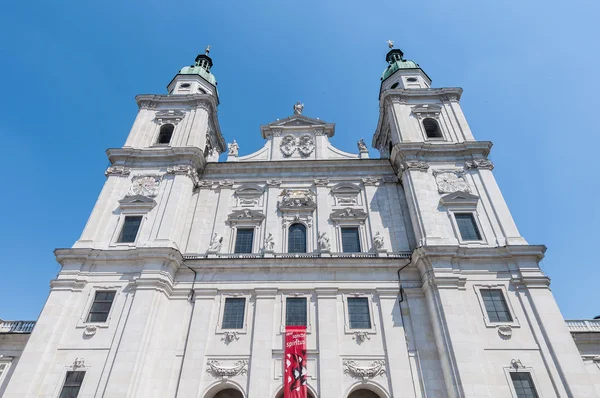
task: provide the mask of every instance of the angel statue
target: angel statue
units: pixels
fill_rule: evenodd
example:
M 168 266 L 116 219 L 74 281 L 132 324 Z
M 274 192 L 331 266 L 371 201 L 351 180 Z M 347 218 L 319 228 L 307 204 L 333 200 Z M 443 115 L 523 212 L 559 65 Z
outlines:
M 318 239 L 319 249 L 325 251 L 330 250 L 330 244 L 329 239 L 326 234 L 326 232 L 321 232 L 323 233 L 319 233 Z
M 210 243 L 209 250 L 210 252 L 214 252 L 216 253 L 220 251 L 222 246 L 223 238 L 223 237 L 219 235 L 215 232 L 212 238 Z
M 264 250 L 267 252 L 272 252 L 274 249 L 274 239 L 272 235 L 272 233 L 268 233 L 267 237 L 265 239 L 264 246 Z
M 237 144 L 236 140 L 233 140 L 233 142 L 229 144 L 228 145 L 229 153 L 227 154 L 234 156 L 238 156 L 239 145 Z

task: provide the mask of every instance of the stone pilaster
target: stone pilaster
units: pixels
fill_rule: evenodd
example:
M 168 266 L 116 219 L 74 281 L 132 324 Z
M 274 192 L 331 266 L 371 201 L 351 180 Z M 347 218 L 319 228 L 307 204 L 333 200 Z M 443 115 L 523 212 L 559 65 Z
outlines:
M 252 333 L 253 337 L 251 347 L 251 355 L 250 366 L 248 374 L 249 385 L 248 392 L 248 397 L 257 397 L 264 396 L 266 392 L 270 391 L 271 386 L 273 359 L 273 352 L 275 327 L 274 323 L 275 307 L 275 300 L 277 292 L 277 288 L 255 288 L 256 297 L 253 329 Z

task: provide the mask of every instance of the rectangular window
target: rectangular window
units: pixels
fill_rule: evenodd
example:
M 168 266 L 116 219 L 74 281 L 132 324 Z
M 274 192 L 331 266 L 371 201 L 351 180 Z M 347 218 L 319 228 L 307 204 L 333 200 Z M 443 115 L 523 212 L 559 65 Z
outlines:
M 10 363 L 8 362 L 0 362 L 0 385 L 3 379 L 3 376 L 6 372 Z
M 348 307 L 349 325 L 350 329 L 371 329 L 371 324 L 369 308 L 369 302 L 368 298 L 364 297 L 360 297 L 358 298 L 348 298 L 347 301 Z
M 501 289 L 481 289 L 481 294 L 485 307 L 490 322 L 512 322 L 513 320 Z
M 106 322 L 109 313 L 115 296 L 116 291 L 97 291 L 89 313 L 86 322 L 97 322 L 101 323 Z
M 62 389 L 59 398 L 76 398 L 78 395 L 85 375 L 85 371 L 67 371 L 65 381 Z
M 126 216 L 123 225 L 118 241 L 120 243 L 131 243 L 135 242 L 140 225 L 142 220 L 142 216 Z
M 511 377 L 515 391 L 517 395 L 517 398 L 538 398 L 538 394 L 537 394 L 530 372 L 510 372 Z
M 286 300 L 286 326 L 307 326 L 307 302 L 305 297 L 299 298 L 292 298 L 288 297 Z
M 457 225 L 463 241 L 478 241 L 482 240 L 481 235 L 476 224 L 473 213 L 455 213 L 455 217 Z
M 224 308 L 222 325 L 222 329 L 243 329 L 244 325 L 244 319 L 246 298 L 226 298 Z
M 252 249 L 254 232 L 254 228 L 238 228 L 237 230 L 235 248 L 235 253 L 252 253 Z
M 341 230 L 342 244 L 343 252 L 350 252 L 348 253 L 357 252 L 361 252 L 358 227 L 342 227 Z

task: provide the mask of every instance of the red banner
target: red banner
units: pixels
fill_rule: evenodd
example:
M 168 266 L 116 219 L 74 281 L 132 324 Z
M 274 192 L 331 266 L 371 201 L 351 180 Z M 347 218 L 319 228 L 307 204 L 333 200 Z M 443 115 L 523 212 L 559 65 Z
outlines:
M 284 398 L 307 398 L 307 370 L 306 347 L 306 326 L 287 326 L 286 331 L 284 358 Z

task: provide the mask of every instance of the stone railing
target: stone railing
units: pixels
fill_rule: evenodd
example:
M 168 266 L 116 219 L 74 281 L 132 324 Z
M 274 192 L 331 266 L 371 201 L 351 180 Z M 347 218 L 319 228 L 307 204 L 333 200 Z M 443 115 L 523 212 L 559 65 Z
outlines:
M 6 321 L 0 320 L 0 333 L 31 333 L 35 325 L 36 321 Z
M 226 253 L 204 254 L 188 254 L 184 255 L 184 260 L 194 260 L 219 258 L 230 259 L 253 259 L 276 258 L 345 258 L 401 258 L 406 259 L 410 258 L 411 252 L 386 252 L 376 253 L 372 252 L 352 253 L 340 253 L 329 252 L 325 253 L 246 253 L 242 254 L 238 253 Z
M 567 326 L 570 332 L 600 332 L 600 319 L 593 320 L 566 320 Z

